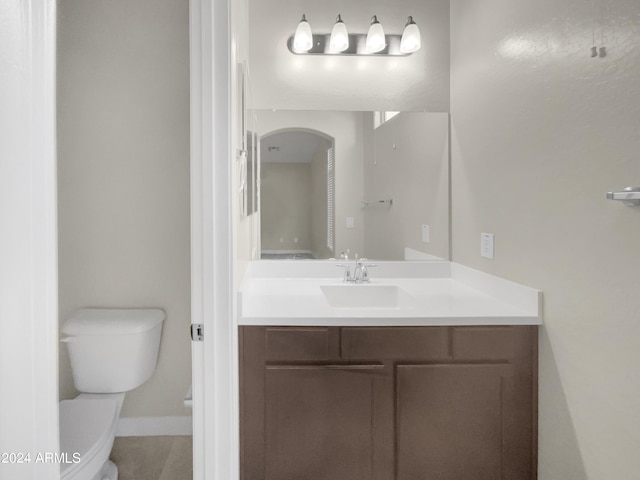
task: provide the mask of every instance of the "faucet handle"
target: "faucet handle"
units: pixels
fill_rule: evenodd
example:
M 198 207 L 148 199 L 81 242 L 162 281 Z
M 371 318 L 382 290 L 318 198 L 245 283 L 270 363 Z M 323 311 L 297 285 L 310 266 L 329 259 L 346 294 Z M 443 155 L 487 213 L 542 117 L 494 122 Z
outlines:
M 379 264 L 368 263 L 364 263 L 369 261 L 367 260 L 369 259 L 362 257 L 364 258 L 360 258 L 358 262 L 362 267 L 377 267 L 378 265 Z
M 370 278 L 368 270 L 369 268 L 378 266 L 377 264 L 369 263 L 364 263 L 368 261 L 368 259 L 366 258 L 361 258 L 359 263 L 360 267 L 360 281 L 363 283 L 370 283 Z
M 369 283 L 370 279 L 368 269 L 369 268 L 379 266 L 376 264 L 361 264 L 361 282 L 364 283 Z
M 350 282 L 351 280 L 351 274 L 350 265 L 346 264 L 336 264 L 337 267 L 341 267 L 345 269 L 344 272 L 343 281 L 346 282 Z

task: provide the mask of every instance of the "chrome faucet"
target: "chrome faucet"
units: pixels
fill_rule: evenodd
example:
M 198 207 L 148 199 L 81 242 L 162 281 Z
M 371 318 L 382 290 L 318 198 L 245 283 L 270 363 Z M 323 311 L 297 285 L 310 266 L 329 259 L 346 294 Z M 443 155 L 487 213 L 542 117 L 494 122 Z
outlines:
M 349 264 L 339 264 L 336 266 L 345 268 L 343 279 L 344 283 L 355 283 L 359 284 L 364 283 L 369 283 L 370 279 L 368 269 L 369 268 L 377 266 L 376 264 L 372 264 L 362 263 L 367 261 L 366 257 L 359 259 L 357 254 L 354 255 L 354 264 L 353 275 Z

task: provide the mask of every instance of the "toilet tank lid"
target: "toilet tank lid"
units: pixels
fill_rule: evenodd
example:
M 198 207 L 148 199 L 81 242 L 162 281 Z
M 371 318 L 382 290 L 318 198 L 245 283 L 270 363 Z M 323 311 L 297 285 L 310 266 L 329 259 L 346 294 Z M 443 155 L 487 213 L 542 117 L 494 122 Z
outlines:
M 166 317 L 164 310 L 157 308 L 83 308 L 76 311 L 63 325 L 62 332 L 67 335 L 133 334 L 147 331 L 161 323 Z

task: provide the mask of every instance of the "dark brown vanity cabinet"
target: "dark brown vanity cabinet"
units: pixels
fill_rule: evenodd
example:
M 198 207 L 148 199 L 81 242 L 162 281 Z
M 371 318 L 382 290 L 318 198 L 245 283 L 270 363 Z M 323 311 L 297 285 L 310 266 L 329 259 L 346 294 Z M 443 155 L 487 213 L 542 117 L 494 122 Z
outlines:
M 536 479 L 537 365 L 537 328 L 532 326 L 480 327 L 274 327 L 242 326 L 240 331 L 241 445 L 241 479 L 246 480 L 526 480 Z

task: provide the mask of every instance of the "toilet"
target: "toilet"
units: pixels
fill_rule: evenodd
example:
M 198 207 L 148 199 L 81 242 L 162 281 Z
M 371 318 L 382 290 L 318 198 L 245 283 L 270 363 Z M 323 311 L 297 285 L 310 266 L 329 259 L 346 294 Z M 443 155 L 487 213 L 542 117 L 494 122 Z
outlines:
M 117 466 L 108 459 L 114 441 L 116 427 L 126 392 L 138 387 L 150 378 L 156 367 L 162 327 L 166 312 L 158 308 L 84 308 L 75 312 L 63 325 L 61 342 L 66 343 L 72 370 L 74 384 L 80 395 L 72 400 L 60 401 L 60 453 L 64 460 L 61 464 L 61 480 L 118 480 Z

